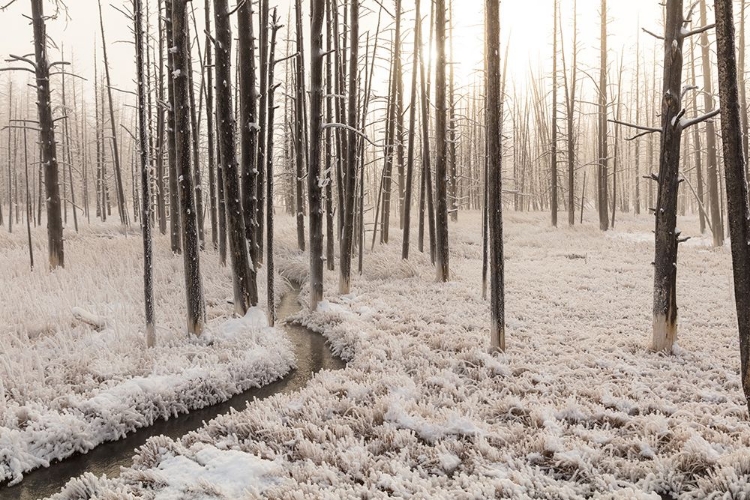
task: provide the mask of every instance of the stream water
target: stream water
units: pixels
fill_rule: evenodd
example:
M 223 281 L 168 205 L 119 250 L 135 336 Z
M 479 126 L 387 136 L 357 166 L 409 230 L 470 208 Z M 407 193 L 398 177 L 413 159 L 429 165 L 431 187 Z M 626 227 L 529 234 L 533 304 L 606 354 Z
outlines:
M 260 388 L 250 390 L 237 395 L 223 403 L 188 413 L 165 421 L 161 420 L 149 427 L 141 429 L 121 440 L 102 444 L 86 454 L 76 455 L 60 462 L 53 463 L 50 467 L 38 469 L 27 474 L 21 483 L 12 487 L 0 486 L 0 500 L 32 500 L 56 494 L 69 480 L 86 472 L 99 476 L 106 474 L 109 478 L 119 476 L 120 467 L 131 465 L 135 449 L 145 443 L 151 436 L 164 435 L 175 439 L 202 426 L 206 422 L 221 414 L 229 412 L 231 407 L 240 411 L 246 407 L 246 403 L 256 398 L 261 399 L 281 393 L 292 392 L 302 388 L 314 374 L 323 369 L 340 369 L 346 366 L 344 362 L 332 355 L 322 336 L 298 325 L 287 324 L 283 326 L 293 343 L 298 367 L 283 379 Z M 283 319 L 300 310 L 297 298 L 300 290 L 295 289 L 283 296 L 278 312 L 278 317 Z

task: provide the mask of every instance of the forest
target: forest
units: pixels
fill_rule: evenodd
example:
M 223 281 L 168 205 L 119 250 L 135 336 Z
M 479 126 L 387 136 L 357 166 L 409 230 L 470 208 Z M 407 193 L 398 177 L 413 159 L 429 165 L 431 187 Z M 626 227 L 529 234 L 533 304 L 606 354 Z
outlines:
M 477 498 L 741 499 L 750 497 L 750 200 L 748 192 L 750 138 L 745 0 L 505 0 L 0 0 L 0 499 Z

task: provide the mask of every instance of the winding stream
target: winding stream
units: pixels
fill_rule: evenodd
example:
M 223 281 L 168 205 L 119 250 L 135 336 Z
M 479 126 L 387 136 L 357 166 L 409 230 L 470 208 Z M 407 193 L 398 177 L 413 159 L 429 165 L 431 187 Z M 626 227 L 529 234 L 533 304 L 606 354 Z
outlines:
M 0 498 L 4 500 L 31 500 L 56 494 L 69 480 L 86 472 L 99 476 L 106 474 L 109 478 L 119 476 L 120 468 L 130 466 L 135 449 L 154 436 L 163 435 L 176 439 L 200 427 L 206 422 L 234 408 L 240 411 L 246 407 L 246 403 L 256 398 L 261 399 L 278 394 L 295 391 L 303 387 L 316 372 L 325 369 L 340 369 L 346 366 L 344 362 L 332 355 L 322 336 L 298 325 L 287 324 L 283 326 L 293 344 L 298 367 L 283 379 L 260 388 L 252 389 L 237 395 L 223 403 L 187 413 L 166 421 L 160 420 L 149 427 L 141 429 L 118 441 L 104 443 L 85 454 L 77 455 L 43 468 L 27 473 L 20 484 L 12 487 L 0 487 Z M 279 318 L 285 318 L 301 309 L 298 301 L 299 289 L 294 289 L 283 297 L 277 313 Z

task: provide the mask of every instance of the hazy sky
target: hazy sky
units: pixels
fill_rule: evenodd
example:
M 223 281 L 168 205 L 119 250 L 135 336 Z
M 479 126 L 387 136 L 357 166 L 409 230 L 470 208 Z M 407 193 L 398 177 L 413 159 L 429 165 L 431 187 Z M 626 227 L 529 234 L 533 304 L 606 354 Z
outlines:
M 530 67 L 535 71 L 549 66 L 551 55 L 552 27 L 552 0 L 502 0 L 501 7 L 504 41 L 510 37 L 509 76 L 518 82 L 527 79 Z M 67 0 L 69 20 L 62 16 L 48 23 L 48 33 L 66 52 L 66 59 L 71 60 L 71 51 L 76 72 L 91 82 L 95 45 L 99 59 L 101 54 L 97 0 Z M 619 59 L 619 52 L 624 51 L 626 60 L 634 60 L 636 40 L 640 36 L 642 49 L 650 61 L 655 47 L 661 51 L 657 41 L 639 32 L 639 25 L 658 31 L 661 19 L 659 0 L 610 0 L 608 3 L 610 60 Z M 473 70 L 482 66 L 483 0 L 454 0 L 456 79 L 465 81 Z M 103 9 L 113 84 L 123 88 L 133 88 L 133 46 L 129 42 L 132 36 L 128 20 L 112 6 L 130 5 L 129 0 L 104 1 Z M 0 14 L 0 54 L 25 54 L 32 51 L 31 39 L 32 33 L 28 20 L 22 16 L 30 11 L 29 0 L 17 0 L 16 4 Z M 577 0 L 581 68 L 597 67 L 599 38 L 599 0 Z M 570 54 L 573 0 L 560 0 L 566 52 Z M 411 31 L 413 11 L 412 0 L 404 0 L 405 19 L 403 25 Z M 203 0 L 193 0 L 199 31 L 203 30 Z M 282 21 L 286 24 L 289 0 L 271 1 L 271 5 L 278 5 Z M 363 19 L 361 31 L 374 30 L 376 15 Z M 150 22 L 156 23 L 155 0 L 151 0 Z M 373 0 L 361 0 L 364 7 L 378 8 Z M 52 12 L 53 0 L 48 0 L 45 5 L 47 12 Z M 59 58 L 59 52 L 51 49 L 51 58 Z M 429 3 L 423 0 L 423 12 Z M 393 0 L 383 0 L 387 7 Z

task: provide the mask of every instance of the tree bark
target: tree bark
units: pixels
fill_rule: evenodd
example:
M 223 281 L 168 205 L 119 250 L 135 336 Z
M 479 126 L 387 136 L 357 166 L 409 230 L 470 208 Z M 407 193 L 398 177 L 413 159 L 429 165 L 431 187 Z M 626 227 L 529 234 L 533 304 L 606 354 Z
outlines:
M 245 226 L 242 207 L 240 200 L 240 191 L 235 143 L 235 119 L 232 113 L 231 53 L 232 35 L 227 0 L 215 0 L 214 5 L 215 9 L 216 43 L 215 47 L 216 81 L 224 83 L 217 86 L 216 100 L 223 183 L 230 252 L 230 258 L 233 270 L 234 298 L 235 313 L 243 317 L 249 307 L 257 304 L 257 285 L 249 262 L 245 234 Z
M 489 229 L 490 273 L 491 346 L 493 350 L 505 351 L 504 296 L 504 270 L 502 204 L 502 152 L 501 121 L 502 115 L 501 98 L 500 51 L 500 32 L 499 3 L 495 0 L 485 0 L 486 17 L 486 48 L 485 52 L 487 59 L 486 86 L 486 108 L 485 113 L 487 126 L 488 177 L 486 181 L 489 185 L 488 223 Z
M 191 174 L 190 110 L 189 85 L 190 80 L 188 74 L 189 42 L 187 36 L 187 21 L 186 0 L 172 0 L 173 54 L 174 71 L 171 75 L 174 89 L 172 106 L 174 110 L 175 132 L 175 149 L 176 169 L 179 176 L 178 183 L 182 224 L 183 254 L 187 308 L 187 329 L 190 334 L 201 336 L 205 323 L 205 305 L 200 268 L 200 246 L 198 234 L 198 227 L 194 196 L 193 178 Z
M 312 12 L 310 30 L 311 35 L 310 98 L 310 119 L 308 191 L 310 229 L 310 309 L 314 311 L 323 296 L 323 232 L 324 214 L 322 202 L 321 175 L 321 154 L 323 95 L 323 42 L 322 29 L 325 17 L 325 0 L 312 0 L 311 4 Z
M 37 104 L 40 138 L 41 161 L 44 169 L 44 178 L 46 193 L 47 225 L 49 259 L 50 269 L 64 266 L 64 254 L 63 231 L 59 186 L 57 154 L 54 125 L 52 113 L 49 78 L 49 64 L 47 56 L 47 38 L 45 20 L 43 9 L 43 0 L 31 0 L 32 10 L 32 22 L 35 46 Z
M 446 21 L 445 0 L 436 0 L 435 7 L 436 16 L 435 20 L 437 53 L 436 66 L 436 96 L 435 100 L 436 120 L 436 195 L 437 202 L 436 219 L 436 263 L 437 279 L 444 282 L 449 280 L 449 251 L 448 228 L 447 191 L 447 152 L 446 131 L 446 56 L 445 52 L 446 32 Z
M 354 218 L 356 193 L 357 159 L 356 135 L 353 129 L 358 129 L 357 110 L 357 79 L 359 22 L 359 0 L 351 0 L 350 31 L 351 40 L 349 76 L 348 112 L 347 123 L 351 128 L 348 132 L 348 142 L 345 179 L 346 183 L 344 190 L 345 208 L 344 221 L 340 251 L 340 268 L 339 293 L 347 295 L 350 291 L 352 252 L 354 231 Z
M 607 118 L 607 22 L 606 18 L 607 4 L 607 0 L 601 0 L 601 30 L 599 87 L 598 91 L 599 99 L 599 145 L 598 154 L 599 158 L 598 177 L 598 194 L 600 230 L 605 231 L 609 230 L 608 205 L 608 140 L 607 133 L 608 129 Z
M 156 342 L 153 282 L 153 259 L 151 229 L 150 202 L 151 196 L 149 173 L 150 162 L 148 119 L 146 104 L 147 83 L 144 79 L 144 59 L 143 54 L 144 44 L 142 0 L 134 0 L 134 14 L 137 82 L 138 92 L 138 111 L 140 155 L 141 168 L 142 210 L 141 218 L 144 259 L 144 300 L 146 324 L 146 342 L 148 347 L 153 347 Z
M 732 0 L 714 0 L 716 23 L 717 53 L 722 132 L 730 236 L 733 264 L 734 287 L 740 344 L 741 370 L 740 375 L 748 409 L 750 410 L 750 249 L 747 244 L 750 233 L 748 222 L 750 218 L 750 210 L 746 180 L 743 134 L 738 87 L 738 71 L 736 67 Z
M 402 258 L 406 260 L 409 256 L 411 212 L 414 168 L 416 125 L 416 103 L 418 68 L 419 59 L 416 55 L 420 49 L 419 45 L 421 26 L 421 21 L 420 8 L 421 0 L 416 0 L 416 6 L 414 36 L 414 51 L 412 69 L 412 74 L 409 117 L 408 143 L 407 150 L 407 161 L 403 227 Z

